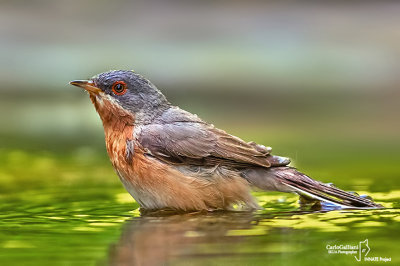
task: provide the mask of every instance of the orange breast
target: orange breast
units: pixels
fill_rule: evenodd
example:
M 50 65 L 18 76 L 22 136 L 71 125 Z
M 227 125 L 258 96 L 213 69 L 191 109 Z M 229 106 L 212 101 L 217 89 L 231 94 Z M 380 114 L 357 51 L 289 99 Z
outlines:
M 111 161 L 125 187 L 128 191 L 142 207 L 149 209 L 171 208 L 181 210 L 202 210 L 227 209 L 236 203 L 242 203 L 254 209 L 258 206 L 249 193 L 249 185 L 237 172 L 231 171 L 227 172 L 211 171 L 207 177 L 201 176 L 197 173 L 181 172 L 175 167 L 167 164 L 145 154 L 144 150 L 134 137 L 134 116 L 120 109 L 111 101 L 102 100 L 102 102 L 97 102 L 96 98 L 91 97 L 99 114 L 102 119 L 105 133 L 106 147 Z M 131 149 L 127 150 L 127 141 L 130 142 Z
M 249 193 L 249 187 L 246 181 L 236 173 L 231 172 L 232 176 L 220 176 L 217 174 L 213 174 L 208 178 L 192 175 L 184 174 L 175 168 L 149 156 L 145 155 L 139 144 L 134 139 L 134 154 L 131 161 L 126 160 L 126 147 L 124 139 L 116 137 L 117 141 L 108 141 L 107 148 L 112 162 L 119 175 L 122 182 L 127 190 L 138 202 L 143 207 L 147 209 L 153 209 L 170 208 L 182 210 L 202 210 L 229 209 L 234 203 L 244 203 L 253 208 L 258 207 Z

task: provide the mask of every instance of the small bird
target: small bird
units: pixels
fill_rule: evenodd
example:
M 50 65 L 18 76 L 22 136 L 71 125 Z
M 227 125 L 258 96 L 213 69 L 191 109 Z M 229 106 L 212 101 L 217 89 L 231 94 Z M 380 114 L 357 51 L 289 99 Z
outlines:
M 88 80 L 74 80 L 69 83 L 82 88 L 88 92 L 91 100 L 103 123 L 107 151 L 113 166 L 126 189 L 142 208 L 149 210 L 170 209 L 179 211 L 220 210 L 230 210 L 235 206 L 240 206 L 244 209 L 260 209 L 259 205 L 250 192 L 253 187 L 268 191 L 294 192 L 306 199 L 331 203 L 342 208 L 378 208 L 382 206 L 368 199 L 339 189 L 334 186 L 314 180 L 292 167 L 288 166 L 290 162 L 288 158 L 272 155 L 271 148 L 251 142 L 247 142 L 207 123 L 195 115 L 172 105 L 160 91 L 147 79 L 133 71 L 115 70 L 99 74 Z

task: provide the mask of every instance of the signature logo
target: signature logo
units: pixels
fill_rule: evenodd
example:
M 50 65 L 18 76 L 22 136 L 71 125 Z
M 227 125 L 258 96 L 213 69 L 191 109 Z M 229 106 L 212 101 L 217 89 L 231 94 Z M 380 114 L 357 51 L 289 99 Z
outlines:
M 364 261 L 387 262 L 391 261 L 391 257 L 377 257 L 379 256 L 372 257 L 366 256 L 370 253 L 371 249 L 369 246 L 369 242 L 368 239 L 363 240 L 365 241 L 361 241 L 357 244 L 341 244 L 329 245 L 331 244 L 326 245 L 326 248 L 329 254 L 353 255 L 355 259 L 359 262 Z

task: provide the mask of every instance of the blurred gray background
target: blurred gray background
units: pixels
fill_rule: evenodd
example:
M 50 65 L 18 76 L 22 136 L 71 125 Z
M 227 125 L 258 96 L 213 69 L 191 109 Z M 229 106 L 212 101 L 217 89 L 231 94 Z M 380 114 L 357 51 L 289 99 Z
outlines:
M 74 79 L 84 79 L 111 69 L 132 69 L 147 77 L 161 89 L 171 102 L 199 115 L 215 125 L 249 140 L 253 139 L 268 145 L 288 144 L 284 149 L 301 149 L 295 145 L 305 140 L 320 140 L 325 143 L 344 140 L 350 143 L 360 139 L 368 143 L 399 143 L 400 25 L 400 2 L 339 1 L 323 4 L 313 1 L 276 3 L 259 1 L 36 1 L 1 1 L 0 16 L 0 145 L 7 148 L 55 150 L 75 148 L 85 146 L 104 149 L 101 123 L 86 94 L 67 83 Z M 297 151 L 290 155 L 296 157 Z

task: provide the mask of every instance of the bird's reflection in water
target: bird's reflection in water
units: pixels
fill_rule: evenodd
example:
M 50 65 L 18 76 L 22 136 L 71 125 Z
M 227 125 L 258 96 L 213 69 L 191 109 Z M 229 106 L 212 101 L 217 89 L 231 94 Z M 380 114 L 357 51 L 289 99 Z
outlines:
M 169 265 L 177 263 L 185 265 L 185 260 L 201 259 L 207 256 L 219 257 L 234 256 L 235 252 L 231 249 L 232 245 L 241 244 L 245 244 L 246 232 L 253 227 L 257 225 L 260 220 L 277 216 L 298 214 L 304 212 L 298 211 L 297 212 L 277 213 L 266 216 L 266 215 L 259 216 L 251 212 L 224 212 L 202 213 L 172 214 L 165 215 L 158 213 L 146 214 L 131 220 L 124 226 L 122 234 L 118 243 L 111 246 L 110 251 L 110 265 Z
M 200 255 L 196 249 L 200 244 L 218 243 L 222 243 L 226 241 L 240 241 L 240 238 L 230 239 L 226 239 L 226 234 L 228 230 L 249 228 L 254 218 L 253 213 L 188 213 L 184 214 L 167 215 L 151 214 L 136 218 L 128 222 L 123 230 L 119 243 L 112 247 L 110 257 L 111 265 L 165 265 L 172 259 L 181 257 L 194 256 Z

